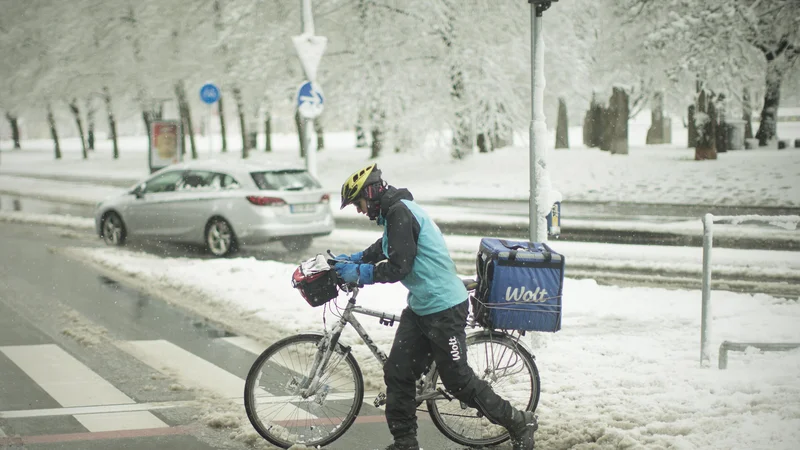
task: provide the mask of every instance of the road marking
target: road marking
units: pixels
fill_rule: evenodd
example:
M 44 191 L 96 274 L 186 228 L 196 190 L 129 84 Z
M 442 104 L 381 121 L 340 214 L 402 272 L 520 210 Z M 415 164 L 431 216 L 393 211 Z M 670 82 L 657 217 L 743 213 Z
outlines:
M 78 360 L 55 344 L 8 346 L 0 347 L 1 351 L 57 402 L 64 407 L 98 406 L 105 405 L 136 404 L 133 400 Z M 122 418 L 118 413 L 99 413 L 88 415 L 79 414 L 74 416 L 88 431 L 95 432 L 149 428 L 168 427 L 168 425 L 147 411 L 127 412 Z
M 0 438 L 0 446 L 23 445 L 68 442 L 102 440 L 143 437 L 177 435 L 188 435 L 196 433 L 197 430 L 187 426 L 175 426 L 177 427 L 163 428 L 163 427 L 148 429 L 128 430 L 97 432 L 70 433 L 64 434 L 43 435 Z
M 189 387 L 198 387 L 243 404 L 245 379 L 244 380 L 170 342 L 163 340 L 151 340 L 149 341 L 123 341 L 117 342 L 118 346 L 132 355 L 155 369 L 177 377 L 179 381 Z M 293 419 L 297 420 L 310 419 L 316 419 L 316 416 L 292 404 L 281 405 L 276 416 L 272 417 L 273 420 Z M 258 398 L 271 397 L 270 393 L 259 389 L 257 393 Z
M 134 403 L 133 400 L 55 344 L 45 344 L 43 345 L 9 346 L 0 347 L 0 350 L 61 405 L 66 407 Z
M 166 409 L 171 408 L 191 406 L 196 403 L 193 401 L 176 401 L 172 402 L 142 403 L 115 405 L 55 408 L 26 410 L 0 411 L 0 419 L 9 419 L 39 417 L 85 414 L 110 413 L 142 411 Z
M 224 337 L 219 339 L 227 342 L 256 355 L 260 355 L 267 347 L 253 339 L 245 336 L 234 336 L 232 337 Z
M 189 387 L 199 387 L 215 393 L 229 399 L 243 398 L 244 380 L 166 340 L 148 340 L 144 341 L 119 341 L 116 345 L 153 368 L 170 375 L 175 375 L 179 381 Z
M 133 411 L 127 412 L 105 413 L 77 415 L 73 416 L 88 430 L 95 432 L 147 429 L 170 427 L 154 415 L 148 411 Z
M 230 337 L 217 338 L 229 343 L 256 355 L 260 355 L 266 348 L 264 345 L 253 339 L 245 336 L 234 336 Z M 379 395 L 379 392 L 365 392 L 364 397 L 364 403 L 372 404 L 374 399 Z M 345 400 L 353 397 L 353 395 L 335 394 L 329 394 L 326 398 L 330 400 Z M 287 399 L 292 397 L 276 397 L 271 399 L 260 401 L 266 403 L 278 403 L 283 399 Z M 292 367 L 285 366 L 282 359 L 276 359 L 275 362 L 288 369 L 293 370 Z M 334 384 L 335 379 L 328 379 L 328 384 Z

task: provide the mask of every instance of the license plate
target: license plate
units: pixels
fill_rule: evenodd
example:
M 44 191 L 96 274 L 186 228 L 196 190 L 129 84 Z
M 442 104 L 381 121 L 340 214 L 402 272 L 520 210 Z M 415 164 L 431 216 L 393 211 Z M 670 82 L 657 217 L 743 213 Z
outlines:
M 292 213 L 311 213 L 315 212 L 316 208 L 316 204 L 294 204 L 289 206 Z

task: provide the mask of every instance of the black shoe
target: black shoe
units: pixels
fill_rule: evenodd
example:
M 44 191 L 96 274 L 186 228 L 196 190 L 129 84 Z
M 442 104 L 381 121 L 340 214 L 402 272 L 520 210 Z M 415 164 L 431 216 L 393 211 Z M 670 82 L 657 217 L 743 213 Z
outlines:
M 418 442 L 415 436 L 411 436 L 409 437 L 404 437 L 395 439 L 394 443 L 390 444 L 385 450 L 420 450 Z
M 513 450 L 534 450 L 534 434 L 538 427 L 537 417 L 530 411 L 516 412 L 519 416 L 513 426 L 508 430 L 511 438 L 512 445 Z

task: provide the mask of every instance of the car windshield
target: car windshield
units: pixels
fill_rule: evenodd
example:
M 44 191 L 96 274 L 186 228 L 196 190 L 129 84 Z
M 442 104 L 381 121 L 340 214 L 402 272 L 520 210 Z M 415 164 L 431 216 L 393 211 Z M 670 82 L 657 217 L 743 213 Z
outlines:
M 307 171 L 300 169 L 292 169 L 288 170 L 267 171 L 259 172 L 252 172 L 251 175 L 258 188 L 262 190 L 304 190 L 308 189 L 321 188 L 319 182 L 312 177 Z

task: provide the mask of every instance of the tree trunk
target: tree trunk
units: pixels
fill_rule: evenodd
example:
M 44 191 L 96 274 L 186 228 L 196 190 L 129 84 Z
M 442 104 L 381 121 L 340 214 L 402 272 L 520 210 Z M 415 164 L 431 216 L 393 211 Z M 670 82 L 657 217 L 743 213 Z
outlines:
M 742 118 L 745 122 L 744 139 L 753 139 L 752 120 L 752 109 L 749 89 L 745 87 L 743 90 L 742 101 L 742 107 L 743 113 Z
M 489 139 L 487 139 L 487 133 L 479 133 L 477 137 L 477 143 L 476 141 L 479 151 L 479 153 L 488 153 L 489 151 L 489 147 L 488 149 L 487 143 L 489 143 Z
M 142 112 L 142 118 L 145 124 L 145 127 L 148 138 L 148 151 L 153 148 L 152 136 L 151 127 L 151 113 L 146 110 Z
M 452 154 L 454 158 L 461 159 L 470 154 L 472 150 L 472 145 L 470 121 L 467 112 L 464 108 L 465 89 L 463 79 L 463 73 L 455 67 L 451 67 L 451 97 L 456 105 L 455 120 L 455 128 L 453 131 L 453 147 Z
M 715 128 L 716 113 L 712 97 L 703 88 L 699 95 L 694 120 L 697 134 L 696 139 L 695 156 L 695 160 L 717 159 L 716 148 L 716 126 Z
M 614 86 L 612 96 L 609 102 L 609 121 L 608 125 L 611 130 L 610 152 L 613 154 L 628 154 L 628 120 L 630 111 L 629 108 L 629 95 L 624 89 Z
M 186 120 L 184 116 L 183 112 L 179 107 L 180 127 L 179 125 L 180 139 L 180 143 L 181 149 L 180 149 L 182 157 L 186 155 L 187 151 L 186 136 Z
M 314 119 L 314 128 L 317 135 L 317 151 L 324 150 L 324 132 L 323 127 L 321 121 L 321 116 Z
M 379 157 L 382 151 L 383 147 L 383 140 L 384 132 L 381 126 L 376 124 L 373 124 L 371 131 L 372 142 L 371 147 L 371 153 L 370 158 L 374 159 Z
M 77 104 L 77 98 L 73 98 L 71 102 L 69 103 L 69 107 L 73 115 L 78 129 L 79 137 L 81 141 L 82 151 L 82 159 L 88 159 L 88 155 L 82 121 L 80 116 L 80 112 L 79 108 Z
M 663 112 L 663 93 L 658 92 L 654 94 L 653 103 L 653 107 L 651 113 L 651 123 L 646 136 L 646 144 L 651 145 L 662 144 L 666 143 L 665 128 Z
M 7 112 L 6 117 L 9 122 L 10 127 L 12 132 L 12 139 L 14 142 L 14 149 L 21 149 L 20 140 L 20 133 L 18 125 L 18 121 L 17 117 Z
M 492 129 L 488 133 L 489 142 L 488 143 L 489 150 L 492 151 L 513 144 L 513 130 L 508 125 L 509 119 L 505 125 L 500 123 L 500 120 L 495 120 Z M 504 103 L 499 103 L 496 110 L 498 116 L 506 116 L 506 109 Z
M 113 159 L 119 159 L 119 152 L 115 118 L 114 117 L 112 107 L 110 94 L 108 89 L 105 85 L 103 88 L 103 95 L 106 106 L 109 125 L 109 135 L 112 140 L 113 148 Z M 149 129 L 147 133 L 149 137 Z
M 597 94 L 593 93 L 589 108 L 585 116 L 583 126 L 583 138 L 585 146 L 591 148 L 599 147 L 604 150 L 608 150 L 602 144 L 604 141 L 604 132 L 605 108 L 597 102 Z
M 610 107 L 600 106 L 598 110 L 598 119 L 595 124 L 598 142 L 599 142 L 599 148 L 604 151 L 610 151 L 613 134 L 613 125 L 611 119 L 611 114 Z
M 55 159 L 61 159 L 62 155 L 56 127 L 56 123 L 54 117 L 50 103 L 47 106 L 47 118 L 52 138 L 54 142 Z
M 356 148 L 362 148 L 367 147 L 366 134 L 362 125 L 363 121 L 362 115 L 359 113 L 356 123 L 355 127 L 356 137 Z
M 583 145 L 589 148 L 596 147 L 596 144 L 594 140 L 594 130 L 593 132 L 594 124 L 594 115 L 593 117 L 595 106 L 595 96 L 593 95 L 589 108 L 586 112 L 584 116 L 582 131 Z
M 383 149 L 385 132 L 384 128 L 385 124 L 385 113 L 381 110 L 373 110 L 371 115 L 372 119 L 371 136 L 372 140 L 371 145 L 371 152 L 370 159 L 378 158 L 381 154 Z
M 764 105 L 761 114 L 761 119 L 758 130 L 755 136 L 759 142 L 759 146 L 765 146 L 778 139 L 777 132 L 777 112 L 780 102 L 780 91 L 782 80 L 782 74 L 778 68 L 776 63 L 768 60 L 764 101 Z
M 89 97 L 86 102 L 87 118 L 87 142 L 88 150 L 94 151 L 95 136 L 94 134 L 95 126 L 95 117 L 96 111 L 91 97 Z
M 234 87 L 232 90 L 237 107 L 237 113 L 239 117 L 239 121 L 242 141 L 242 158 L 247 159 L 249 155 L 248 150 L 246 128 L 244 105 L 241 93 L 241 91 L 238 87 Z
M 559 103 L 557 119 L 555 149 L 563 148 L 569 149 L 568 126 L 567 106 L 564 97 L 559 97 Z
M 727 140 L 727 129 L 725 101 L 725 97 L 724 94 L 720 94 L 715 102 L 716 120 L 716 124 L 715 142 L 717 153 L 727 152 L 728 147 Z
M 218 111 L 220 124 L 221 134 L 221 152 L 226 154 L 227 150 L 226 127 L 224 114 L 223 101 L 223 97 L 221 94 L 218 100 Z
M 177 100 L 178 106 L 178 110 L 180 126 L 181 148 L 181 155 L 186 155 L 186 147 L 185 130 L 186 126 L 185 105 L 185 94 L 180 80 L 174 84 L 174 89 Z
M 688 148 L 696 148 L 697 142 L 696 112 L 696 105 L 690 105 L 687 109 L 687 118 Z
M 182 135 L 188 135 L 189 137 L 192 159 L 198 159 L 198 153 L 194 137 L 190 106 L 187 100 L 184 83 L 182 80 L 177 82 L 174 87 L 179 107 L 179 113 L 181 117 L 181 121 Z
M 299 115 L 299 109 L 295 109 L 295 123 L 299 141 L 300 158 L 305 158 L 306 154 L 306 143 L 304 137 L 304 122 L 303 118 Z
M 271 133 L 271 116 L 269 112 L 267 112 L 265 122 L 265 152 L 272 152 Z

